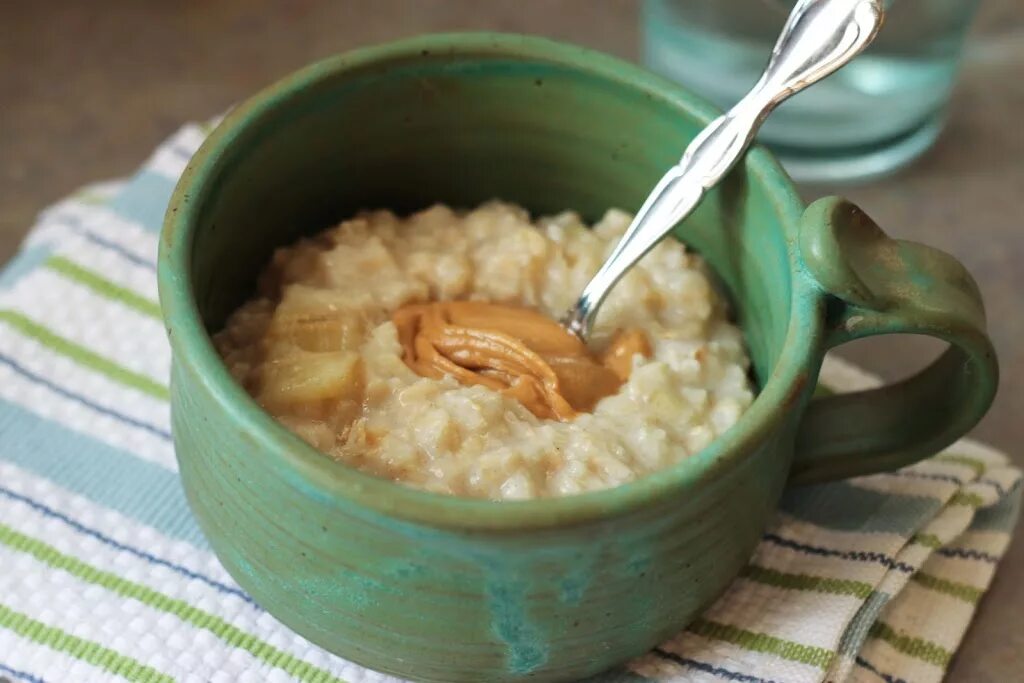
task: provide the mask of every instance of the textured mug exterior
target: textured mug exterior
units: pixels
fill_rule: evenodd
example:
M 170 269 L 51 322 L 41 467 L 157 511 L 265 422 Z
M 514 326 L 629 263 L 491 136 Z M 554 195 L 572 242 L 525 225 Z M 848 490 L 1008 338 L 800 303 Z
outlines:
M 755 149 L 678 231 L 712 265 L 744 332 L 759 396 L 737 425 L 701 452 L 671 467 L 615 489 L 565 498 L 507 503 L 462 499 L 417 491 L 366 475 L 329 460 L 274 422 L 234 383 L 213 349 L 208 337 L 247 296 L 272 250 L 365 208 L 417 209 L 436 201 L 468 207 L 498 196 L 540 213 L 575 208 L 591 221 L 609 206 L 636 207 L 653 183 L 715 111 L 698 99 L 634 66 L 597 53 L 536 38 L 479 33 L 423 37 L 343 55 L 309 67 L 262 92 L 230 113 L 191 162 L 171 200 L 159 258 L 161 298 L 173 350 L 172 419 L 177 456 L 189 504 L 218 557 L 239 584 L 273 615 L 320 646 L 371 668 L 422 681 L 570 680 L 594 674 L 654 646 L 689 623 L 738 574 L 771 517 L 791 469 L 800 421 L 827 346 L 837 338 L 831 313 L 840 302 L 806 265 L 801 246 L 818 228 L 800 224 L 803 208 L 784 173 L 764 150 Z M 835 464 L 851 453 L 819 453 L 801 472 L 814 480 L 814 469 L 840 476 Z M 956 429 L 968 428 L 991 399 L 992 377 Z M 971 317 L 982 375 L 986 376 L 983 315 Z M 835 249 L 811 260 L 824 275 L 845 250 L 838 238 Z M 896 466 L 921 454 L 908 452 L 898 459 L 878 460 L 873 469 Z M 827 441 L 828 415 L 814 427 Z

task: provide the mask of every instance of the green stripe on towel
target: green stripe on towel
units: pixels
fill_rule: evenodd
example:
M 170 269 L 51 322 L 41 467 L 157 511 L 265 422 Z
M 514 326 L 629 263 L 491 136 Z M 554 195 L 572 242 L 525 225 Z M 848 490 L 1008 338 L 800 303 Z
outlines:
M 927 573 L 917 572 L 911 577 L 913 581 L 927 588 L 953 597 L 975 605 L 980 599 L 984 591 L 970 585 L 941 578 Z
M 976 508 L 980 507 L 984 505 L 984 499 L 980 496 L 976 494 L 960 491 L 953 495 L 949 501 L 949 505 L 964 505 Z
M 755 565 L 748 565 L 740 575 L 746 578 L 759 583 L 787 589 L 852 596 L 865 600 L 871 593 L 873 589 L 870 584 L 860 581 L 817 576 L 813 575 L 781 572 Z
M 944 669 L 950 662 L 952 655 L 948 650 L 930 641 L 920 638 L 914 637 L 898 632 L 882 621 L 876 621 L 870 631 L 870 635 L 887 643 L 899 652 L 919 660 Z
M 230 646 L 247 651 L 255 657 L 307 683 L 345 683 L 329 673 L 276 648 L 215 615 L 195 607 L 182 600 L 172 598 L 144 585 L 127 580 L 113 573 L 101 570 L 75 557 L 63 553 L 39 540 L 25 535 L 0 523 L 0 542 L 15 550 L 26 553 L 52 568 L 64 571 L 87 583 L 102 587 L 122 597 L 136 600 L 152 608 L 175 616 L 187 623 L 210 632 Z
M 0 627 L 11 631 L 26 639 L 85 662 L 133 682 L 144 683 L 174 683 L 174 679 L 129 657 L 120 654 L 95 642 L 77 637 L 56 627 L 49 626 L 26 615 L 0 604 Z
M 108 201 L 109 195 L 88 187 L 73 194 L 71 198 L 76 201 L 91 206 L 96 206 L 104 204 Z
M 0 322 L 5 322 L 22 334 L 31 338 L 44 346 L 73 360 L 79 364 L 102 374 L 115 381 L 161 400 L 169 400 L 168 388 L 146 376 L 127 369 L 111 361 L 76 343 L 58 335 L 44 326 L 17 312 L 9 310 L 0 310 Z
M 106 298 L 120 303 L 147 316 L 157 319 L 162 319 L 159 304 L 129 289 L 115 283 L 92 270 L 81 266 L 64 257 L 55 255 L 47 259 L 45 265 L 52 270 L 74 281 L 87 287 Z
M 969 467 L 974 470 L 975 474 L 979 477 L 985 474 L 988 465 L 983 461 L 979 459 L 964 455 L 947 453 L 942 453 L 932 458 L 935 460 L 963 465 Z
M 802 644 L 761 633 L 752 632 L 737 627 L 703 619 L 699 619 L 687 628 L 692 633 L 707 638 L 724 641 L 752 651 L 774 655 L 789 660 L 823 669 L 827 668 L 834 656 L 833 652 L 824 648 Z
M 911 542 L 933 549 L 938 549 L 944 546 L 943 542 L 935 534 L 925 533 L 918 533 L 911 540 Z

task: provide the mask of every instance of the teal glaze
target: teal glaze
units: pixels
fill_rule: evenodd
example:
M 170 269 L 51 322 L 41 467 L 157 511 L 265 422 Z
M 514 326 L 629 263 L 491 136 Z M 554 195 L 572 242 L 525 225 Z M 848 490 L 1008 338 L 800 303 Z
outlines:
M 674 466 L 613 490 L 557 499 L 504 503 L 439 496 L 376 479 L 327 459 L 275 423 L 230 379 L 208 337 L 250 293 L 272 250 L 368 206 L 410 211 L 437 201 L 467 207 L 498 196 L 542 213 L 574 208 L 591 220 L 613 205 L 632 210 L 715 110 L 666 81 L 614 58 L 540 39 L 488 33 L 423 37 L 342 55 L 300 71 L 233 110 L 194 157 L 175 191 L 163 230 L 159 268 L 161 300 L 173 349 L 172 418 L 177 455 L 189 504 L 219 558 L 240 584 L 278 619 L 329 650 L 378 670 L 424 681 L 568 680 L 594 674 L 647 649 L 681 629 L 725 588 L 749 557 L 790 476 L 809 481 L 870 472 L 911 462 L 965 432 L 985 412 L 996 386 L 996 368 L 976 287 L 957 262 L 930 249 L 890 240 L 853 207 L 835 198 L 816 203 L 806 214 L 790 182 L 767 151 L 756 148 L 677 231 L 713 265 L 745 336 L 760 394 L 737 425 L 703 451 Z M 954 349 L 918 379 L 872 393 L 810 400 L 825 349 L 857 336 L 900 331 L 934 334 L 950 341 Z

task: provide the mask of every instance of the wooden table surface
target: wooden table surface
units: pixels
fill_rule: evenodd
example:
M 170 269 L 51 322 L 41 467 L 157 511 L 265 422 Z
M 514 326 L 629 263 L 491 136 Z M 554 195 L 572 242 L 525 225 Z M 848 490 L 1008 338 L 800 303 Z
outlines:
M 317 2 L 313 0 L 220 0 L 216 2 L 145 2 L 110 0 L 89 3 L 54 0 L 44 3 L 3 3 L 0 16 L 0 262 L 9 257 L 39 210 L 87 182 L 126 175 L 181 122 L 206 118 L 305 63 L 356 46 L 428 31 L 481 29 L 536 33 L 592 46 L 633 60 L 638 53 L 637 2 L 632 0 L 437 0 Z M 912 168 L 894 178 L 858 187 L 831 189 L 855 200 L 893 234 L 926 242 L 956 254 L 978 278 L 988 306 L 991 331 L 1002 363 L 1002 388 L 991 411 L 974 435 L 1004 449 L 1023 466 L 1024 408 L 1024 234 L 1024 1 L 988 0 L 981 11 L 945 135 L 934 149 Z M 1024 543 L 1016 539 L 954 663 L 949 680 L 976 683 L 1003 683 L 1024 678 L 1024 633 L 1019 616 L 1024 605 Z M 902 338 L 852 345 L 841 354 L 890 378 L 906 376 L 937 350 L 933 346 Z M 808 199 L 822 190 L 806 188 Z

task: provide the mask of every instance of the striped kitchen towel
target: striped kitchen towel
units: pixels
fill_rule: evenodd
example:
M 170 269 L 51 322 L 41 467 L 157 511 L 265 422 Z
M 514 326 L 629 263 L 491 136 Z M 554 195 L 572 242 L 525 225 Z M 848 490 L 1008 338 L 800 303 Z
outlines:
M 163 145 L 130 181 L 92 187 L 44 212 L 20 253 L 0 276 L 0 680 L 56 683 L 102 681 L 252 681 L 363 682 L 393 680 L 325 652 L 282 626 L 238 587 L 217 562 L 188 511 L 178 480 L 169 427 L 167 382 L 170 357 L 160 320 L 154 274 L 158 228 L 175 180 L 204 137 L 204 127 L 188 126 Z M 992 450 L 965 440 L 929 460 L 897 472 L 789 492 L 750 562 L 724 596 L 688 629 L 646 655 L 594 681 L 728 681 L 792 683 L 826 681 L 936 681 L 941 678 L 1005 550 L 1019 509 L 1020 473 Z M 825 383 L 841 390 L 868 384 L 873 380 L 831 359 L 823 374 Z

